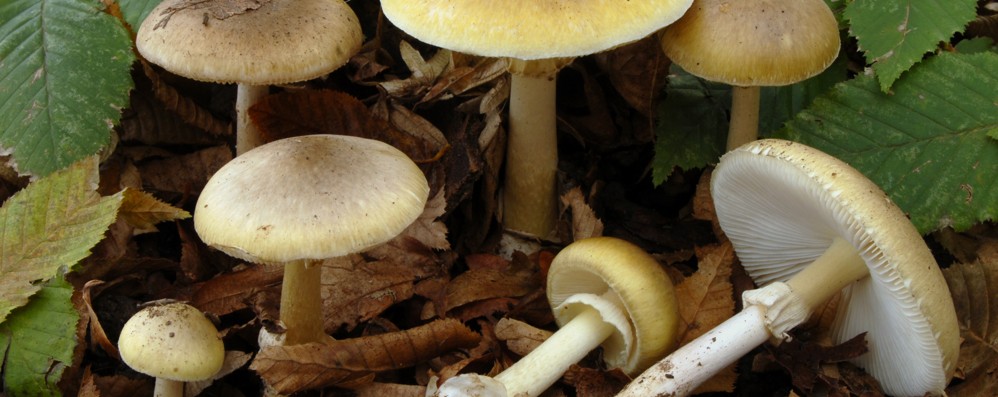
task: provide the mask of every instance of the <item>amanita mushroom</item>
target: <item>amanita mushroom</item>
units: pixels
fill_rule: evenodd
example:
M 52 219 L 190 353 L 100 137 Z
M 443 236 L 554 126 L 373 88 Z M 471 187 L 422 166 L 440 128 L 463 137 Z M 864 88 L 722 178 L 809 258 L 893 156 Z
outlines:
M 547 294 L 560 329 L 531 352 L 493 378 L 470 374 L 460 375 L 445 382 L 438 391 L 438 396 L 492 395 L 525 397 L 538 396 L 560 378 L 571 365 L 577 363 L 596 347 L 603 346 L 603 357 L 608 367 L 620 369 L 629 374 L 638 373 L 673 349 L 678 332 L 679 316 L 671 281 L 656 261 L 641 249 L 623 240 L 607 237 L 598 237 L 578 241 L 564 248 L 553 260 L 548 274 Z
M 359 252 L 390 240 L 400 233 L 422 213 L 429 193 L 428 183 L 418 166 L 402 152 L 383 142 L 359 137 L 332 135 L 309 135 L 278 140 L 253 149 L 229 162 L 214 174 L 203 189 L 197 202 L 194 217 L 195 228 L 204 242 L 232 256 L 254 263 L 284 265 L 280 318 L 286 329 L 284 344 L 290 345 L 329 340 L 323 329 L 320 285 L 322 260 Z
M 340 0 L 266 0 L 257 8 L 220 19 L 210 18 L 210 11 L 184 0 L 165 0 L 150 12 L 137 31 L 136 45 L 139 52 L 147 60 L 175 74 L 199 81 L 219 83 L 236 83 L 238 87 L 236 105 L 237 155 L 261 144 L 261 138 L 255 126 L 250 122 L 247 110 L 268 92 L 268 86 L 310 80 L 327 74 L 343 65 L 360 49 L 363 35 L 357 17 L 346 3 Z
M 422 41 L 439 47 L 470 54 L 509 59 L 512 76 L 510 97 L 509 128 L 503 198 L 503 223 L 505 228 L 541 239 L 550 238 L 555 225 L 557 208 L 556 194 L 557 146 L 555 103 L 555 77 L 559 69 L 569 63 L 572 58 L 602 51 L 643 38 L 680 17 L 693 0 L 670 0 L 615 2 L 584 0 L 569 1 L 533 0 L 501 1 L 382 0 L 381 4 L 386 17 L 400 29 Z
M 837 20 L 823 0 L 756 0 L 752 1 L 696 0 L 684 16 L 664 30 L 661 37 L 662 48 L 670 60 L 692 74 L 709 80 L 732 85 L 732 107 L 727 146 L 729 150 L 756 139 L 758 135 L 759 86 L 780 86 L 793 84 L 820 73 L 832 63 L 838 54 L 840 42 Z
M 184 397 L 184 382 L 209 379 L 221 369 L 224 359 L 224 346 L 215 326 L 204 314 L 197 309 L 184 303 L 175 302 L 161 305 L 152 305 L 144 308 L 131 317 L 125 324 L 119 337 L 118 346 L 122 358 L 127 365 L 137 371 L 156 378 L 154 397 Z
M 718 371 L 768 339 L 785 339 L 788 331 L 805 321 L 811 313 L 839 292 L 842 296 L 830 331 L 834 343 L 841 343 L 865 332 L 869 351 L 853 361 L 877 379 L 886 393 L 898 396 L 941 395 L 954 371 L 959 351 L 960 338 L 953 303 L 943 276 L 927 246 L 908 219 L 875 184 L 844 162 L 802 144 L 770 139 L 750 143 L 724 155 L 710 179 L 719 224 L 732 243 L 744 267 L 761 288 L 743 293 L 744 310 L 708 333 L 682 347 L 635 379 L 619 396 L 684 395 Z

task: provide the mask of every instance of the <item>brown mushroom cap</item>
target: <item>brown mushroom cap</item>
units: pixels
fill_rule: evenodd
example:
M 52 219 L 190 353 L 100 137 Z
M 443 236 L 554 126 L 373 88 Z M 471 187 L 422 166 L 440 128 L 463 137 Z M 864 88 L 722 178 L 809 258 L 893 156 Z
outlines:
M 689 7 L 692 0 L 667 0 L 612 2 L 593 0 L 526 0 L 504 1 L 459 0 L 455 1 L 427 0 L 382 0 L 382 10 L 391 22 L 404 31 L 422 41 L 439 47 L 470 54 L 495 57 L 508 57 L 526 60 L 580 56 L 602 51 L 643 38 L 680 17 Z
M 256 263 L 278 264 L 298 260 L 322 260 L 361 251 L 389 240 L 400 233 L 422 213 L 430 189 L 421 170 L 403 152 L 381 141 L 342 135 L 309 135 L 278 140 L 258 147 L 232 160 L 215 173 L 201 192 L 194 216 L 195 227 L 204 242 L 232 256 Z
M 786 280 L 813 262 L 838 238 L 849 242 L 869 268 L 869 276 L 845 287 L 832 328 L 833 339 L 839 344 L 865 331 L 869 352 L 852 361 L 878 379 L 886 392 L 895 395 L 940 394 L 954 372 L 959 351 L 960 337 L 953 302 L 946 283 L 931 253 L 910 221 L 880 188 L 856 170 L 840 160 L 802 144 L 773 139 L 751 142 L 725 154 L 711 178 L 712 193 L 719 223 L 732 243 L 745 269 L 759 285 Z
M 170 304 L 149 306 L 139 311 L 128 320 L 122 329 L 118 342 L 121 357 L 129 367 L 139 372 L 158 378 L 185 382 L 209 379 L 221 369 L 225 355 L 224 346 L 213 323 L 204 316 L 198 309 L 183 303 L 168 303 Z
M 255 9 L 221 19 L 206 17 L 206 10 L 191 6 L 168 15 L 167 10 L 184 2 L 174 0 L 165 0 L 151 12 L 137 32 L 136 45 L 143 57 L 175 74 L 201 81 L 258 85 L 278 84 L 309 80 L 329 73 L 346 63 L 361 47 L 362 35 L 358 19 L 349 6 L 339 0 L 272 0 Z
M 604 321 L 615 325 L 617 329 L 602 345 L 604 349 L 604 359 L 610 368 L 619 368 L 629 374 L 639 373 L 674 349 L 678 332 L 679 318 L 678 307 L 671 281 L 656 260 L 638 247 L 623 240 L 607 237 L 596 237 L 577 241 L 563 249 L 554 259 L 548 272 L 547 293 L 550 304 L 556 311 L 556 319 L 559 325 L 565 325 L 579 311 L 562 305 L 580 296 L 601 296 L 603 301 L 618 302 L 624 311 L 621 315 L 623 325 L 604 314 Z M 592 305 L 585 298 L 574 302 L 580 305 Z
M 838 26 L 835 17 L 823 0 L 758 0 L 752 1 L 696 0 L 683 17 L 662 31 L 661 42 L 663 50 L 670 59 L 688 72 L 709 80 L 737 86 L 779 86 L 793 84 L 815 75 L 826 69 L 837 56 L 840 45 Z

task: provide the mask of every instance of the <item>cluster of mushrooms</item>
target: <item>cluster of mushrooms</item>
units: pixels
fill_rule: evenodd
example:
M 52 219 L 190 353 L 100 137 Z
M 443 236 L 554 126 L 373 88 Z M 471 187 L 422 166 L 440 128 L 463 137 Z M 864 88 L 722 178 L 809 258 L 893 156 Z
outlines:
M 494 2 L 484 1 L 381 0 L 382 11 L 393 24 L 420 41 L 459 52 L 506 59 L 511 77 L 503 227 L 532 240 L 551 239 L 556 221 L 556 166 L 555 75 L 574 58 L 614 48 L 658 32 L 669 59 L 696 75 L 735 86 L 728 150 L 712 174 L 711 189 L 720 225 L 749 275 L 763 287 L 743 293 L 744 311 L 677 350 L 678 304 L 669 278 L 654 258 L 628 242 L 609 237 L 580 240 L 566 246 L 551 263 L 546 291 L 560 329 L 536 349 L 494 377 L 465 374 L 428 386 L 428 396 L 539 396 L 572 365 L 600 346 L 607 366 L 636 377 L 619 396 L 686 395 L 711 376 L 766 341 L 778 343 L 834 295 L 841 295 L 830 337 L 838 344 L 865 332 L 869 352 L 853 361 L 879 380 L 885 392 L 900 396 L 941 395 L 954 371 L 960 340 L 953 305 L 939 268 L 914 227 L 880 189 L 849 165 L 805 145 L 779 140 L 756 140 L 759 86 L 791 84 L 822 72 L 838 54 L 839 34 L 835 18 L 822 0 L 658 0 L 649 2 L 553 1 Z M 397 236 L 423 211 L 430 189 L 421 169 L 400 150 L 377 140 L 330 134 L 294 137 L 262 144 L 245 111 L 275 84 L 309 80 L 335 71 L 360 49 L 363 33 L 350 7 L 340 0 L 273 0 L 226 19 L 212 19 L 188 1 L 165 0 L 138 30 L 137 46 L 144 58 L 174 73 L 197 80 L 238 84 L 236 158 L 216 172 L 199 195 L 194 218 L 196 230 L 204 242 L 234 257 L 255 263 L 285 266 L 279 318 L 286 332 L 273 336 L 261 330 L 261 345 L 323 343 L 333 338 L 322 330 L 321 261 L 372 248 Z M 224 347 L 210 319 L 183 302 L 145 307 L 126 324 L 118 341 L 123 360 L 134 368 L 157 378 L 156 395 L 182 396 L 182 382 L 209 378 L 220 369 Z M 533 23 L 537 15 L 559 16 L 560 23 Z

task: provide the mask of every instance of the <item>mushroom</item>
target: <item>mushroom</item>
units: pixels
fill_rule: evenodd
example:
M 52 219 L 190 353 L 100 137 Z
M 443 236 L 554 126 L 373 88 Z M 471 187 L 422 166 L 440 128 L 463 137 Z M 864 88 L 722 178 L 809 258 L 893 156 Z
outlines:
M 234 257 L 254 263 L 284 265 L 280 318 L 286 329 L 284 345 L 329 341 L 323 327 L 320 284 L 322 260 L 359 252 L 390 240 L 400 233 L 422 213 L 430 190 L 424 174 L 403 152 L 383 142 L 364 138 L 336 135 L 309 135 L 278 140 L 258 147 L 234 159 L 216 172 L 203 189 L 197 202 L 194 217 L 195 229 L 204 242 Z
M 719 370 L 770 338 L 786 340 L 788 331 L 807 320 L 808 316 L 837 293 L 842 293 L 830 332 L 835 343 L 841 343 L 865 332 L 869 351 L 852 361 L 876 378 L 887 394 L 902 396 L 940 395 L 954 372 L 960 341 L 954 306 L 943 276 L 926 244 L 905 215 L 876 185 L 846 163 L 800 143 L 769 139 L 749 143 L 724 155 L 710 179 L 719 224 L 732 243 L 746 271 L 761 288 L 743 293 L 744 310 L 714 329 L 682 347 L 635 379 L 619 396 L 686 395 Z
M 438 390 L 440 396 L 492 395 L 525 397 L 538 396 L 559 379 L 569 367 L 582 359 L 598 346 L 603 346 L 603 358 L 609 368 L 619 368 L 629 374 L 639 373 L 674 348 L 678 334 L 679 314 L 672 283 L 656 260 L 639 248 L 623 240 L 609 237 L 597 237 L 577 241 L 563 249 L 551 263 L 547 283 L 547 295 L 560 328 L 534 350 L 493 378 L 471 374 L 465 374 L 447 380 Z
M 257 8 L 218 19 L 208 19 L 209 12 L 184 0 L 165 0 L 150 12 L 137 31 L 136 45 L 139 52 L 145 59 L 175 74 L 199 81 L 237 84 L 236 115 L 236 153 L 241 154 L 262 143 L 257 129 L 249 119 L 247 109 L 268 93 L 268 85 L 306 81 L 329 73 L 343 65 L 360 50 L 362 34 L 358 19 L 349 6 L 341 0 L 273 0 L 264 2 Z
M 670 60 L 692 74 L 710 80 L 732 85 L 732 106 L 727 145 L 728 151 L 757 138 L 760 86 L 782 86 L 799 82 L 822 72 L 833 62 L 839 51 L 840 41 L 837 21 L 832 12 L 823 0 L 761 0 L 753 1 L 695 0 L 688 12 L 682 18 L 662 31 L 661 42 L 663 50 Z
M 383 12 L 400 29 L 422 41 L 443 48 L 474 55 L 508 58 L 512 75 L 509 108 L 509 131 L 506 154 L 503 200 L 503 224 L 506 229 L 542 239 L 551 238 L 557 215 L 556 187 L 557 151 L 555 100 L 556 73 L 575 57 L 599 52 L 643 38 L 680 17 L 693 0 L 670 0 L 619 2 L 584 0 L 570 1 L 534 0 L 502 1 L 381 0 Z
M 165 304 L 147 306 L 132 316 L 123 327 L 117 343 L 121 357 L 128 366 L 137 371 L 156 378 L 154 397 L 184 397 L 184 382 L 210 379 L 221 369 L 225 355 L 224 346 L 215 326 L 206 316 L 197 309 L 185 303 L 173 302 Z

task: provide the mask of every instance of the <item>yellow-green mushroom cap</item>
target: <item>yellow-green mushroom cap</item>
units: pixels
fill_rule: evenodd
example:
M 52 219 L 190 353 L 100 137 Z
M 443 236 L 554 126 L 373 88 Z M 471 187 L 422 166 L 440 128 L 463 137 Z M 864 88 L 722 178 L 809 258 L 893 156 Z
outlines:
M 221 369 L 224 359 L 224 346 L 215 326 L 202 312 L 192 306 L 182 303 L 171 303 L 163 305 L 155 305 L 144 308 L 131 317 L 124 326 L 119 337 L 118 346 L 123 361 L 136 371 L 158 378 L 184 382 L 204 380 L 212 377 Z

